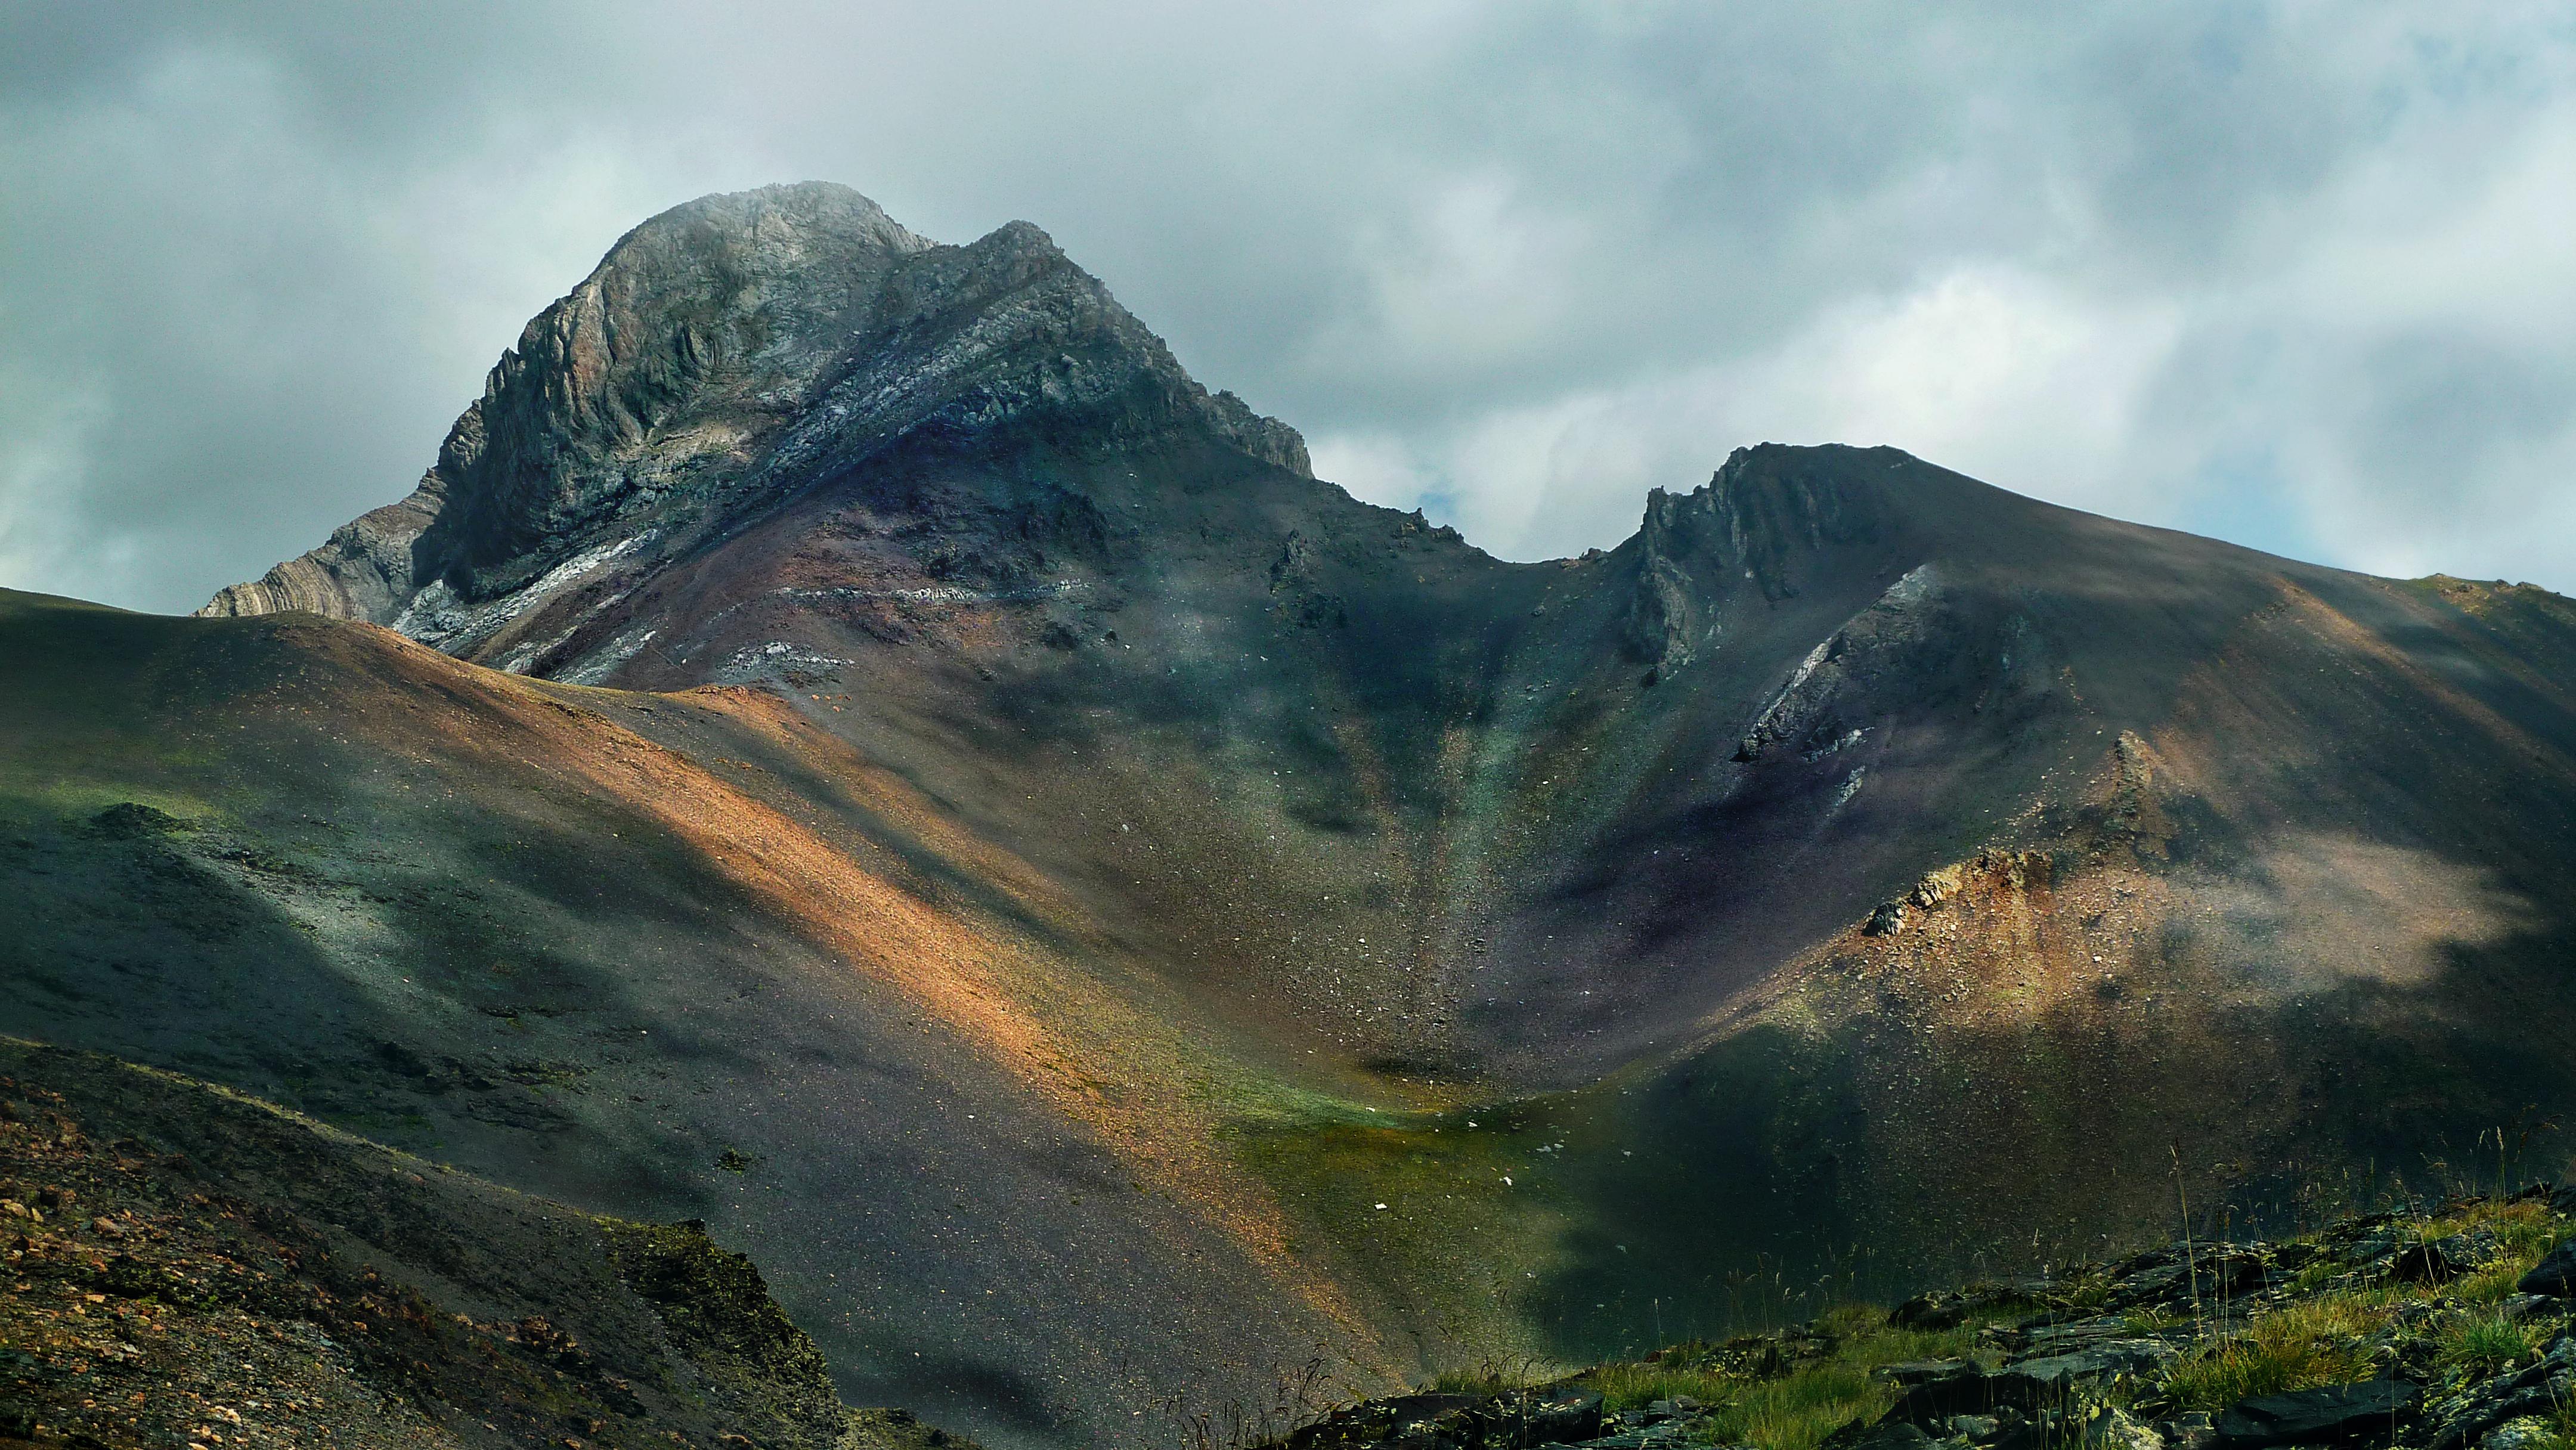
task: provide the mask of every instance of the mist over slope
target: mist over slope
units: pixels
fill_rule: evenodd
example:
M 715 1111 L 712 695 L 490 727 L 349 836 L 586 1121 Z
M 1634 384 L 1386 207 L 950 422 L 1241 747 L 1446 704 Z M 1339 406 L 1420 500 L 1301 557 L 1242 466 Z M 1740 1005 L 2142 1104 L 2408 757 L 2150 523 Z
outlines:
M 40 926 L 11 945 L 8 1030 L 186 1067 L 587 1207 L 709 1223 L 759 1258 L 854 1400 L 904 1403 L 998 1443 L 1123 1443 L 1158 1386 L 1219 1402 L 1320 1356 L 1354 1389 L 1514 1349 L 1577 1357 L 1725 1310 L 1729 1274 L 1871 1253 L 1889 1287 L 1976 1255 L 2040 1254 L 2159 1223 L 2178 1157 L 2193 1193 L 2260 1199 L 2319 1172 L 2410 1172 L 2568 1094 L 2576 885 L 2576 606 L 2536 589 L 2361 577 L 2037 504 L 1882 447 L 1739 449 L 1697 490 L 1651 496 L 1638 535 L 1606 555 L 1518 565 L 1312 477 L 1295 432 L 1193 382 L 1147 330 L 1031 226 L 934 246 L 844 188 L 808 185 L 702 200 L 648 221 L 521 336 L 415 493 L 180 622 L 14 597 L 0 613 L 9 874 Z

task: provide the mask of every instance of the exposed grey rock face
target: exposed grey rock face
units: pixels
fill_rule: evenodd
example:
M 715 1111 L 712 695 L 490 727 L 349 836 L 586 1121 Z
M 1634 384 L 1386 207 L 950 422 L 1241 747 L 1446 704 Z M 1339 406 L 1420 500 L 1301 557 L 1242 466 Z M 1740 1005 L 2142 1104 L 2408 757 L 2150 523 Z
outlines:
M 434 469 L 408 498 L 368 513 L 335 531 L 322 546 L 271 568 L 261 579 L 225 587 L 196 614 L 208 617 L 236 617 L 302 610 L 334 617 L 374 620 L 389 619 L 413 595 L 413 546 L 436 517 L 444 488 Z
M 1659 679 L 1687 665 L 1701 650 L 1715 646 L 1718 628 L 1709 616 L 1707 591 L 1693 577 L 1688 563 L 1703 519 L 1704 492 L 1678 497 L 1657 488 L 1650 492 L 1639 540 L 1641 558 L 1638 581 L 1625 624 L 1629 649 L 1652 666 Z
M 955 436 L 1082 424 L 1095 447 L 1191 423 L 1254 458 L 1310 476 L 1305 447 L 1295 431 L 1191 380 L 1160 342 L 1034 226 L 1013 222 L 968 247 L 939 246 L 906 230 L 855 190 L 811 182 L 697 200 L 650 219 L 623 238 L 580 286 L 531 322 L 449 434 L 434 465 L 409 497 L 341 528 L 323 546 L 219 594 L 199 613 L 227 617 L 297 609 L 382 623 L 459 653 L 558 591 L 587 587 L 608 595 L 666 558 L 799 487 L 851 467 L 913 435 Z
M 1867 541 L 1889 530 L 1875 493 L 1851 488 L 1848 476 L 1823 477 L 1814 458 L 1799 450 L 1768 446 L 1736 449 L 1706 485 L 1683 496 L 1651 490 L 1637 543 L 1641 555 L 1638 582 L 1624 626 L 1629 651 L 1666 677 L 1717 647 L 1720 630 L 1715 620 L 1724 601 L 1748 587 L 1774 604 L 1801 593 L 1800 578 L 1827 546 Z M 1898 467 L 1904 456 L 1888 450 L 1888 467 Z

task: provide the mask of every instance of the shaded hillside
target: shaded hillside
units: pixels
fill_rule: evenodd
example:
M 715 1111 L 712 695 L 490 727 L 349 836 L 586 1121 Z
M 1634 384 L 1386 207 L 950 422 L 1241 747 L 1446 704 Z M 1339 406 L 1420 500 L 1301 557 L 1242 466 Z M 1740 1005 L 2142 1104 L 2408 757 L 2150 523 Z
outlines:
M 11 1241 L 0 1316 L 0 1442 L 125 1448 L 200 1443 L 460 1446 L 746 1444 L 782 1450 L 908 1450 L 955 1442 L 903 1415 L 843 1407 L 811 1342 L 782 1316 L 750 1262 L 713 1245 L 698 1224 L 661 1226 L 592 1218 L 379 1147 L 187 1078 L 11 1039 L 0 1041 L 0 1199 Z
M 1718 1316 L 1746 1273 L 1810 1274 L 1868 1244 L 1883 1282 L 2145 1232 L 2173 1185 L 2254 1205 L 2322 1172 L 2414 1175 L 2502 1126 L 2540 1162 L 2566 1150 L 2539 1122 L 2575 1087 L 2576 606 L 2530 588 L 2369 579 L 2034 503 L 1882 447 L 1739 449 L 1696 491 L 1652 495 L 1638 536 L 1606 555 L 1517 565 L 1311 477 L 1294 432 L 1200 386 L 1101 285 L 1022 223 L 960 248 L 914 238 L 846 189 L 805 185 L 700 201 L 647 221 L 521 338 L 414 495 L 180 623 L 14 598 L 0 616 L 10 875 L 42 926 L 10 947 L 12 1028 L 188 1067 L 588 1206 L 738 1230 L 855 1397 L 906 1403 L 995 1441 L 1118 1441 L 1147 1385 L 1250 1403 L 1312 1359 L 1356 1387 L 1513 1349 L 1571 1357 L 1633 1342 L 1657 1312 Z M 153 806 L 195 830 L 108 823 L 120 802 Z

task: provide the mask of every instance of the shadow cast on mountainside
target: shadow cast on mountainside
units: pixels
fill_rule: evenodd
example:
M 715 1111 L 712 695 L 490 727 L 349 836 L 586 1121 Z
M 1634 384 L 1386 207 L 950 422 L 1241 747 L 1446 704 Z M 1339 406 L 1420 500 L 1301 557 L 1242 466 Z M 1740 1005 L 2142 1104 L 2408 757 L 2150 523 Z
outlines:
M 1950 1278 L 2033 1274 L 2171 1237 L 2183 1202 L 2197 1221 L 2261 1232 L 2395 1191 L 2437 1196 L 2550 1172 L 2576 1141 L 2545 1109 L 2576 1095 L 2576 1080 L 2535 1026 L 2576 1015 L 2576 983 L 2552 969 L 2561 923 L 2530 915 L 2507 934 L 2441 945 L 2435 971 L 2396 979 L 2370 972 L 2305 983 L 2154 1025 L 2112 1021 L 2118 994 L 2078 993 L 2011 1022 L 1923 1022 L 1892 994 L 1858 1005 L 1838 1022 L 1750 1025 L 1659 1074 L 1597 1099 L 1619 1124 L 1565 1166 L 1574 1194 L 1559 1247 L 1566 1263 L 1533 1299 L 1549 1353 L 1574 1362 L 1649 1344 L 1647 1323 L 1729 1332 L 1800 1321 L 1844 1300 L 1888 1301 Z M 2168 944 L 2185 954 L 2199 949 L 2186 933 Z
M 535 940 L 491 926 L 497 897 L 449 885 L 430 891 L 377 879 L 363 885 L 307 864 L 319 853 L 296 848 L 292 857 L 251 834 L 213 826 L 128 840 L 104 837 L 92 821 L 43 819 L 22 799 L 0 803 L 11 837 L 0 845 L 0 873 L 22 924 L 0 948 L 0 973 L 17 986 L 0 1012 L 0 1031 L 118 1054 L 222 1082 L 394 1144 L 445 1157 L 547 1157 L 586 1115 L 579 1100 L 596 1059 L 568 1040 L 567 1023 L 633 1018 L 614 980 L 547 953 Z M 657 1153 L 621 1150 L 581 1134 L 596 1171 L 654 1198 L 673 1189 Z

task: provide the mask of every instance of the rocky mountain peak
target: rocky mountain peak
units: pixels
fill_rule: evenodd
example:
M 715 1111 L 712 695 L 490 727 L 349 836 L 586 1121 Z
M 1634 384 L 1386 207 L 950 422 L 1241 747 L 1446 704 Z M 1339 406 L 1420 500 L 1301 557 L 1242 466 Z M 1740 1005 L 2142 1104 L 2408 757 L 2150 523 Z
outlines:
M 1862 542 L 1882 534 L 1895 521 L 1896 509 L 1886 479 L 1923 465 L 1893 448 L 1863 449 L 1834 445 L 1801 448 L 1769 443 L 1735 450 L 1709 482 L 1693 494 L 1721 539 L 1722 558 L 1775 601 L 1800 592 L 1800 560 L 1836 545 Z
M 1087 434 L 1122 445 L 1190 429 L 1269 464 L 1307 474 L 1306 450 L 1294 431 L 1194 382 L 1165 346 L 1034 224 L 1011 222 L 966 247 L 940 246 L 906 229 L 856 190 L 807 183 L 696 199 L 631 230 L 576 289 L 533 319 L 492 371 L 411 496 L 345 526 L 320 548 L 219 594 L 200 614 L 237 615 L 300 609 L 385 623 L 445 645 L 479 613 L 520 611 L 518 596 L 612 550 L 632 576 L 817 481 L 853 470 L 906 439 Z

